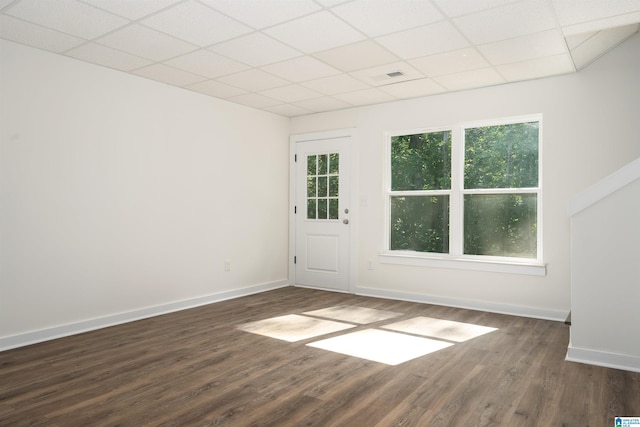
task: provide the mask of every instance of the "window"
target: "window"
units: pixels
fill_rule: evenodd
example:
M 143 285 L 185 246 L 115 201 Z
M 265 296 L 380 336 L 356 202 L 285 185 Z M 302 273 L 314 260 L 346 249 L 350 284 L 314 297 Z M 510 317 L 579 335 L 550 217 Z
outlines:
M 541 197 L 539 156 L 541 118 L 537 116 L 504 121 L 469 125 L 461 125 L 390 135 L 388 201 L 388 248 L 391 253 L 410 253 L 432 257 L 496 261 L 539 262 L 541 258 L 539 205 Z
M 325 219 L 337 220 L 339 209 L 338 201 L 339 191 L 339 153 L 329 153 L 331 154 L 311 155 L 307 157 L 307 219 Z

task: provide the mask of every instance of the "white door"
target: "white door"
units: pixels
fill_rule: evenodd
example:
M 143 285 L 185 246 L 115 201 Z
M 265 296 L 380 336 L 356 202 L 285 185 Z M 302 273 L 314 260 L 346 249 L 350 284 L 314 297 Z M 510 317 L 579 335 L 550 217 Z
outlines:
M 349 159 L 350 136 L 301 142 L 296 143 L 295 188 L 295 284 L 302 286 L 344 291 L 349 291 L 349 261 L 350 199 Z

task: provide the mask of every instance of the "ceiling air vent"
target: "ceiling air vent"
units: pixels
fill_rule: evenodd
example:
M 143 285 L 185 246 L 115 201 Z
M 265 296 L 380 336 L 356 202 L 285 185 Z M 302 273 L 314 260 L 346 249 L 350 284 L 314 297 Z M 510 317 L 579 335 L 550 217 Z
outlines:
M 426 77 L 408 64 L 403 62 L 395 62 L 397 63 L 388 64 L 367 69 L 355 71 L 351 74 L 355 77 L 373 86 L 379 87 L 385 85 L 394 84 L 405 81 L 417 79 Z

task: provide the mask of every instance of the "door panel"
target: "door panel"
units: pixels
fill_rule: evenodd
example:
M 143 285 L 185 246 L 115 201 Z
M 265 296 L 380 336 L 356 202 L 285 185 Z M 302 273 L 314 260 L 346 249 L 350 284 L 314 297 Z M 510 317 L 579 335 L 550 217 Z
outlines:
M 349 137 L 336 138 L 296 143 L 297 160 L 296 165 L 296 263 L 295 268 L 296 284 L 305 286 L 347 291 L 349 290 L 349 168 Z

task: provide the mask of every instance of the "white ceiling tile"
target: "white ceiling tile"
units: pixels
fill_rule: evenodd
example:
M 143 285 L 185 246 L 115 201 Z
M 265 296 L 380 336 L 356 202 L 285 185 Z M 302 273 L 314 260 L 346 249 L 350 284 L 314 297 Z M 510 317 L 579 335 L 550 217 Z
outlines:
M 161 61 L 167 59 L 195 50 L 196 46 L 149 28 L 137 24 L 133 24 L 112 33 L 97 40 L 98 43 L 155 61 Z
M 333 95 L 341 93 L 354 91 L 369 88 L 369 86 L 361 81 L 345 74 L 338 74 L 340 75 L 331 76 L 302 83 L 304 86 L 322 93 L 326 95 Z
M 274 106 L 268 107 L 264 109 L 273 113 L 287 117 L 292 117 L 299 116 L 311 113 L 311 111 L 302 108 L 294 105 L 288 104 L 282 104 Z
M 140 23 L 171 35 L 199 46 L 205 46 L 222 41 L 227 40 L 252 31 L 249 27 L 193 0 L 179 4 L 141 21 Z
M 10 15 L 82 38 L 92 39 L 129 23 L 129 21 L 123 18 L 79 2 L 75 0 L 23 0 L 10 7 L 5 13 Z
M 568 36 L 565 37 L 565 40 L 569 49 L 573 49 L 581 44 L 587 40 L 591 37 L 598 33 L 597 31 L 593 32 L 579 34 Z
M 85 42 L 85 40 L 18 19 L 4 15 L 0 15 L 0 37 L 9 40 L 54 52 L 60 53 L 79 45 Z
M 359 70 L 350 74 L 355 78 L 373 86 L 379 86 L 411 80 L 421 79 L 425 76 L 405 62 L 395 62 L 397 63 L 388 64 L 363 70 Z M 399 72 L 401 75 L 394 75 Z
M 307 110 L 314 112 L 320 112 L 336 110 L 352 107 L 353 106 L 343 101 L 329 96 L 323 97 L 307 100 L 296 102 L 295 105 Z
M 282 61 L 296 57 L 301 56 L 302 53 L 268 36 L 261 33 L 253 33 L 239 38 L 221 43 L 214 46 L 209 49 L 234 59 L 256 67 Z
M 564 74 L 583 68 L 637 31 L 640 20 L 640 0 L 0 0 L 0 37 L 89 62 L 125 71 L 208 95 L 223 98 L 290 117 L 303 114 L 392 101 L 450 91 Z
M 332 8 L 333 12 L 370 37 L 374 37 L 415 27 L 435 22 L 444 18 L 441 13 L 429 1 L 403 0 L 357 0 Z
M 275 64 L 264 66 L 262 69 L 279 77 L 295 82 L 300 82 L 324 77 L 340 73 L 340 71 L 312 57 L 304 56 Z
M 318 5 L 310 0 L 278 0 L 274 1 L 256 0 L 200 0 L 204 3 L 228 15 L 257 29 L 268 27 L 311 13 L 320 9 Z
M 326 7 L 332 7 L 352 0 L 316 0 L 316 2 Z
M 508 81 L 518 81 L 546 77 L 574 72 L 575 68 L 568 53 L 549 57 L 540 58 L 511 64 L 500 65 L 495 67 Z
M 260 91 L 289 84 L 290 82 L 287 81 L 258 69 L 253 69 L 218 78 L 218 81 L 236 87 L 249 91 Z
M 599 31 L 578 45 L 571 49 L 571 56 L 576 67 L 579 70 L 585 67 L 604 54 L 638 31 L 638 24 Z
M 456 25 L 464 35 L 468 37 L 471 42 L 477 44 L 482 44 L 548 30 L 556 27 L 555 17 L 545 0 L 524 0 L 519 2 L 453 19 Z
M 436 94 L 445 92 L 445 89 L 431 79 L 425 78 L 422 79 L 414 80 L 381 86 L 380 89 L 390 95 L 400 99 L 407 98 L 411 98 Z
M 377 38 L 378 42 L 397 55 L 402 59 L 407 59 L 435 54 L 467 47 L 468 43 L 462 35 L 447 21 L 442 22 L 405 31 Z
M 335 95 L 335 97 L 350 104 L 358 106 L 382 103 L 393 101 L 396 99 L 390 95 L 375 88 L 371 88 L 362 90 Z
M 399 58 L 377 43 L 371 40 L 365 40 L 354 44 L 348 45 L 317 53 L 314 56 L 331 65 L 343 71 L 353 71 L 398 61 Z
M 256 108 L 263 108 L 273 106 L 281 103 L 281 102 L 257 93 L 250 93 L 241 95 L 229 98 L 227 98 L 229 101 L 245 105 Z
M 186 87 L 187 89 L 199 92 L 208 95 L 221 98 L 228 98 L 246 93 L 246 91 L 225 84 L 217 81 L 211 80 L 206 81 L 197 83 Z
M 459 50 L 418 58 L 408 61 L 413 66 L 427 76 L 435 76 L 460 72 L 488 67 L 489 65 L 482 55 L 481 56 L 475 48 L 465 48 Z
M 190 85 L 206 79 L 203 77 L 162 64 L 154 64 L 149 66 L 132 71 L 131 73 L 144 77 L 166 83 L 172 85 L 181 87 Z
M 497 65 L 559 54 L 566 52 L 566 45 L 560 31 L 556 30 L 552 30 L 520 37 L 479 46 L 477 47 L 480 51 L 491 64 Z
M 501 84 L 505 83 L 505 79 L 492 68 L 483 68 L 485 69 L 480 69 L 435 77 L 433 79 L 438 83 L 450 91 L 455 91 Z
M 127 71 L 146 66 L 151 64 L 152 62 L 146 59 L 137 56 L 95 43 L 88 43 L 66 52 L 66 55 L 89 62 L 109 67 Z
M 365 38 L 362 34 L 332 14 L 326 11 L 322 11 L 290 22 L 285 23 L 269 29 L 265 30 L 266 33 L 289 45 L 306 53 L 313 53 L 356 42 Z
M 635 24 L 640 22 L 640 12 L 634 12 L 625 14 L 582 23 L 562 27 L 562 30 L 565 35 L 573 35 L 588 32 L 593 32 L 611 28 Z
M 322 95 L 310 89 L 297 85 L 289 85 L 281 87 L 270 89 L 260 92 L 262 94 L 271 98 L 286 102 L 292 102 L 320 97 Z
M 470 1 L 466 0 L 432 0 L 447 16 L 452 17 L 468 14 L 508 4 L 518 0 L 474 0 Z
M 197 51 L 193 52 L 165 61 L 166 64 L 189 72 L 212 78 L 214 78 L 245 70 L 250 67 L 246 65 L 209 51 L 202 49 Z
M 640 12 L 640 1 L 636 0 L 610 0 L 606 1 L 600 0 L 551 0 L 561 26 L 565 26 L 588 22 L 636 12 Z
M 144 0 L 140 1 L 126 0 L 79 0 L 85 3 L 97 7 L 115 14 L 132 20 L 135 20 L 160 10 L 182 0 Z

